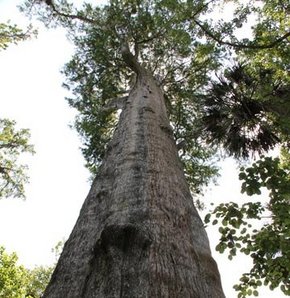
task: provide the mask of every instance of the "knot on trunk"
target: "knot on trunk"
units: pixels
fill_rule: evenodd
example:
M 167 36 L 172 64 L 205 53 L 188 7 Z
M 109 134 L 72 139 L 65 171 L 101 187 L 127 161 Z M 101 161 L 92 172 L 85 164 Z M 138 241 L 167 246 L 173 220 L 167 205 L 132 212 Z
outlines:
M 102 232 L 100 238 L 101 242 L 101 246 L 105 249 L 111 247 L 116 247 L 125 252 L 129 250 L 138 248 L 144 250 L 148 248 L 152 242 L 152 238 L 149 233 L 149 232 L 142 228 L 138 226 L 133 224 L 128 223 L 126 224 L 114 224 L 106 226 Z

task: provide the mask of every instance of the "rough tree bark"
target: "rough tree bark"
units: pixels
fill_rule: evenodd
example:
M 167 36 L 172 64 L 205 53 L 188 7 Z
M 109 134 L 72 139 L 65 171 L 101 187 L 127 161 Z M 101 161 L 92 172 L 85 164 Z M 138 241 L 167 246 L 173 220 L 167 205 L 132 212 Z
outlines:
M 127 63 L 137 74 L 136 84 L 131 91 L 120 116 L 119 124 L 109 145 L 108 150 L 97 176 L 85 201 L 76 224 L 67 242 L 44 295 L 45 298 L 116 297 L 182 297 L 219 298 L 224 297 L 216 264 L 211 255 L 207 236 L 201 220 L 193 204 L 193 200 L 185 179 L 182 166 L 179 160 L 176 146 L 167 116 L 162 92 L 151 75 L 136 62 L 130 53 L 125 51 L 123 57 Z

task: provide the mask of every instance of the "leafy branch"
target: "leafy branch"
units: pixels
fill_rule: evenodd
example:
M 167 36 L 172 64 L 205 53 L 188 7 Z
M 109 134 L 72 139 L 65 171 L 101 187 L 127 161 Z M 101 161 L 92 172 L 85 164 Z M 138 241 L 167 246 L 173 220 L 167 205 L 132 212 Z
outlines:
M 40 2 L 44 2 L 47 6 L 51 7 L 52 11 L 57 15 L 61 17 L 63 17 L 74 20 L 76 19 L 82 21 L 86 23 L 92 24 L 96 24 L 97 23 L 96 20 L 88 18 L 88 17 L 80 15 L 81 14 L 70 14 L 59 11 L 58 9 L 52 0 L 40 0 Z
M 259 202 L 256 203 L 252 202 L 246 203 L 240 206 L 236 203 L 232 203 L 221 204 L 216 207 L 213 212 L 206 215 L 205 222 L 210 222 L 214 225 L 220 223 L 219 232 L 221 237 L 217 246 L 216 250 L 221 253 L 228 251 L 228 257 L 231 261 L 239 252 L 251 257 L 253 261 L 253 267 L 248 273 L 244 273 L 240 279 L 240 283 L 234 286 L 235 290 L 239 292 L 238 297 L 242 298 L 251 295 L 258 296 L 257 288 L 263 285 L 268 285 L 271 290 L 278 287 L 287 295 L 290 295 L 290 240 L 289 236 L 290 224 L 290 217 L 289 199 L 290 195 L 289 172 L 289 162 L 285 166 L 280 159 L 276 158 L 265 157 L 260 160 L 247 169 L 242 168 L 239 177 L 242 182 L 242 193 L 246 193 L 251 196 L 261 194 L 261 188 L 268 188 L 270 200 L 268 204 L 264 206 Z M 261 228 L 253 228 L 254 223 L 257 224 L 262 218 L 270 218 Z M 212 220 L 212 216 L 216 217 Z M 249 223 L 249 219 L 253 224 Z
M 15 128 L 16 122 L 6 119 L 0 119 L 0 198 L 9 197 L 25 197 L 24 192 L 24 184 L 28 182 L 28 178 L 26 174 L 27 167 L 24 165 L 18 163 L 18 158 L 21 153 L 34 153 L 33 146 L 29 144 L 29 139 L 30 135 L 28 129 L 21 129 L 17 131 Z

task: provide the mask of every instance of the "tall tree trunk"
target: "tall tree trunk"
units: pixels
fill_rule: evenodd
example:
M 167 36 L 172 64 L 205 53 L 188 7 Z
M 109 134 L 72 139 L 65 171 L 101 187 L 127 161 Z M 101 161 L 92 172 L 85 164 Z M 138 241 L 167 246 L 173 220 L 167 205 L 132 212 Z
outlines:
M 49 298 L 112 297 L 182 297 L 219 298 L 224 297 L 216 264 L 211 255 L 207 236 L 201 220 L 193 204 L 193 200 L 186 182 L 167 115 L 162 92 L 150 74 L 139 69 L 136 83 L 128 98 L 120 117 L 119 124 L 109 145 L 107 153 L 81 211 L 80 215 L 60 258 L 44 296 Z

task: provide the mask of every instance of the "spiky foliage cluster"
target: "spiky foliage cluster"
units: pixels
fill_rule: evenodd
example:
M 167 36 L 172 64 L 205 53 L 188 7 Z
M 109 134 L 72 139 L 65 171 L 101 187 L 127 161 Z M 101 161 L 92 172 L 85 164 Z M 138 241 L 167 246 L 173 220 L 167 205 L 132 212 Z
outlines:
M 257 71 L 242 65 L 238 65 L 231 69 L 226 71 L 217 81 L 212 84 L 207 93 L 203 98 L 203 130 L 206 137 L 209 142 L 222 145 L 228 153 L 237 157 L 248 157 L 250 153 L 257 153 L 261 154 L 268 151 L 285 138 L 290 127 L 285 125 L 278 125 L 278 123 L 285 114 L 285 108 L 290 105 L 290 85 L 284 85 L 282 81 L 274 79 L 272 70 L 266 69 L 260 69 Z

